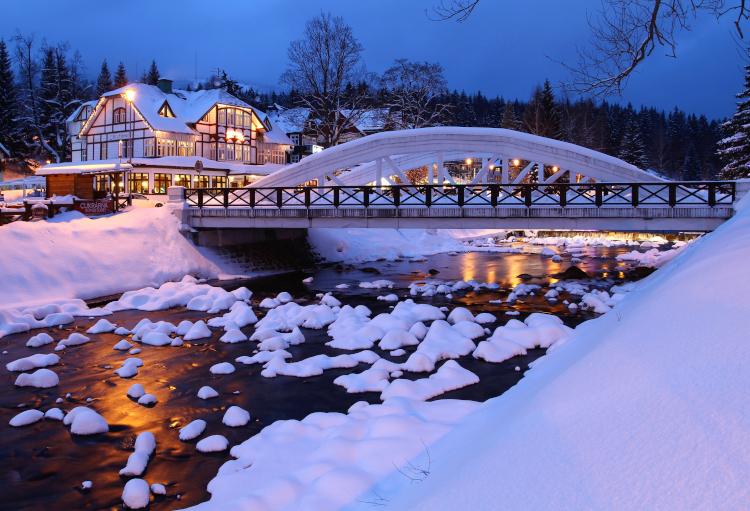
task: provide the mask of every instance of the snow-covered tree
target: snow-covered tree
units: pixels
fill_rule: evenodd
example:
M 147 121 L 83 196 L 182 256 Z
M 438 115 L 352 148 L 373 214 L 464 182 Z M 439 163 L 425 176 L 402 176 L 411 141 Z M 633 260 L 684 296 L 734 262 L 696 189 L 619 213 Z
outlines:
M 39 130 L 43 135 L 45 148 L 57 162 L 67 159 L 69 154 L 67 124 L 66 119 L 81 102 L 74 94 L 75 89 L 66 55 L 67 45 L 59 45 L 55 47 L 48 46 L 44 48 L 39 90 L 40 107 L 39 112 Z
M 113 84 L 110 72 L 106 60 L 104 60 L 101 67 L 100 72 L 97 79 L 96 86 L 96 92 L 97 96 L 100 96 L 106 92 L 113 90 Z
M 5 41 L 0 38 L 0 143 L 11 150 L 15 150 L 20 132 L 16 118 L 18 114 L 17 93 L 16 86 L 11 61 Z
M 698 181 L 702 179 L 702 171 L 701 164 L 695 146 L 691 143 L 686 155 L 683 167 L 682 176 L 682 180 L 689 181 Z
M 560 115 L 554 96 L 550 82 L 545 80 L 543 87 L 536 89 L 529 104 L 524 113 L 524 124 L 527 132 L 553 139 L 560 139 L 562 135 Z
M 626 126 L 621 139 L 620 146 L 617 156 L 621 159 L 640 168 L 645 168 L 648 166 L 643 139 L 641 138 L 640 127 L 635 116 L 632 115 Z
M 443 74 L 442 66 L 438 63 L 420 62 L 411 62 L 405 59 L 397 59 L 393 66 L 386 70 L 381 79 L 381 85 L 385 92 L 385 106 L 390 110 L 390 117 L 396 129 L 410 129 L 438 125 L 450 106 L 439 100 L 447 89 L 447 82 Z
M 723 179 L 734 179 L 750 177 L 750 64 L 745 67 L 745 85 L 743 91 L 737 94 L 738 101 L 736 111 L 732 118 L 722 126 L 727 136 L 718 142 L 718 153 L 724 164 L 719 176 Z
M 522 129 L 522 125 L 520 119 L 518 118 L 514 104 L 510 102 L 507 102 L 503 111 L 503 115 L 501 121 L 501 127 L 504 128 L 519 131 Z
M 362 61 L 362 46 L 354 35 L 351 27 L 340 17 L 335 17 L 326 13 L 322 13 L 306 23 L 303 39 L 291 41 L 288 51 L 289 65 L 280 80 L 298 92 L 299 103 L 310 110 L 310 116 L 313 121 L 310 128 L 325 147 L 338 144 L 344 134 L 354 126 L 362 118 L 369 103 L 368 97 L 351 88 L 351 84 L 358 84 L 367 76 Z
M 118 65 L 114 78 L 114 88 L 120 88 L 125 86 L 128 84 L 128 80 L 126 70 L 124 65 L 121 61 Z
M 153 60 L 147 72 L 142 76 L 142 82 L 151 85 L 157 85 L 160 78 L 161 77 L 155 60 Z

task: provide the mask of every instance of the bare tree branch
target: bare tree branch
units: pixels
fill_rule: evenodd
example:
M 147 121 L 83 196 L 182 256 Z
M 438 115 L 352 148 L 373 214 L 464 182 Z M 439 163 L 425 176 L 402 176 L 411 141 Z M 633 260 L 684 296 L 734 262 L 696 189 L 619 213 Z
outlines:
M 588 45 L 578 51 L 578 61 L 575 65 L 563 64 L 573 75 L 568 87 L 573 92 L 598 95 L 619 94 L 632 74 L 658 48 L 666 49 L 666 56 L 677 57 L 677 36 L 682 32 L 690 30 L 690 24 L 702 13 L 710 13 L 719 18 L 731 12 L 737 12 L 732 22 L 739 37 L 743 37 L 743 26 L 750 18 L 750 8 L 744 0 L 641 0 L 603 0 L 597 15 L 589 20 L 591 35 Z M 479 0 L 442 0 L 434 9 L 440 20 L 454 19 L 461 21 L 467 19 L 478 5 Z

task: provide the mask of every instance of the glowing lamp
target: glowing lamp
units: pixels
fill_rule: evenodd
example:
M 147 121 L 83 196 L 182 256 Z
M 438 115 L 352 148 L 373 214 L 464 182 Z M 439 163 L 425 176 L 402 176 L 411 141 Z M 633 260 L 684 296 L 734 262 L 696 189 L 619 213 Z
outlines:
M 472 165 L 472 160 L 471 158 L 467 158 L 465 161 L 465 162 L 467 166 Z
M 553 166 L 552 169 L 553 172 L 557 172 L 559 169 L 559 167 L 557 166 Z
M 135 91 L 132 89 L 127 89 L 125 92 L 125 98 L 126 98 L 128 102 L 133 102 L 134 99 L 136 94 L 135 95 Z
M 519 166 L 520 164 L 520 160 L 518 159 L 514 159 L 513 161 L 512 159 L 512 164 L 515 166 Z
M 489 166 L 489 170 L 491 170 L 491 171 L 495 169 L 495 165 L 494 164 L 490 164 Z

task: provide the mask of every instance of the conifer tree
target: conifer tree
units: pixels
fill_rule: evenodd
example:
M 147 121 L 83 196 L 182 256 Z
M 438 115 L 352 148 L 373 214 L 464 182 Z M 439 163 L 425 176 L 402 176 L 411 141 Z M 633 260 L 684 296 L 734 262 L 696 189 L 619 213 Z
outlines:
M 550 82 L 546 79 L 543 86 L 535 91 L 531 101 L 526 109 L 524 117 L 524 123 L 528 132 L 541 136 L 554 139 L 562 139 L 560 115 L 554 96 Z
M 691 144 L 687 152 L 683 167 L 682 180 L 687 181 L 698 181 L 702 179 L 702 170 L 700 161 L 694 144 Z
M 9 54 L 5 41 L 0 38 L 0 142 L 9 150 L 14 151 L 17 147 L 19 132 L 17 125 L 16 118 L 18 114 L 17 91 Z
M 518 117 L 513 103 L 507 102 L 505 107 L 503 111 L 501 122 L 501 127 L 504 128 L 519 131 L 521 130 L 521 123 Z
M 736 112 L 731 119 L 722 125 L 726 136 L 717 143 L 718 148 L 717 153 L 724 164 L 719 176 L 723 179 L 734 179 L 750 177 L 750 64 L 745 67 L 744 90 L 736 95 L 738 99 Z
M 128 84 L 128 80 L 124 63 L 120 62 L 117 68 L 114 79 L 114 88 L 120 88 L 125 86 Z
M 96 84 L 96 92 L 97 96 L 101 96 L 106 92 L 113 90 L 113 85 L 111 76 L 106 60 L 104 60 L 102 64 L 101 68 Z
M 648 164 L 643 141 L 640 131 L 640 127 L 636 117 L 632 115 L 627 123 L 621 139 L 619 151 L 617 157 L 642 169 L 646 168 Z
M 153 59 L 148 71 L 144 74 L 142 78 L 142 82 L 151 85 L 157 85 L 160 78 L 160 74 L 155 60 Z

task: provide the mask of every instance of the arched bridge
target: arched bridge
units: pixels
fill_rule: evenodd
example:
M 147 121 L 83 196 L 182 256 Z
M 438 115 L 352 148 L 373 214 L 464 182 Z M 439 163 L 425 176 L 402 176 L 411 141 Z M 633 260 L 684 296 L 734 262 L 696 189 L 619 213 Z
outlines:
M 444 127 L 379 133 L 324 150 L 261 179 L 246 188 L 172 190 L 176 200 L 186 201 L 185 221 L 195 228 L 278 228 L 345 227 L 551 229 L 655 231 L 710 231 L 732 215 L 737 192 L 736 182 L 667 182 L 619 159 L 577 145 L 505 129 Z

